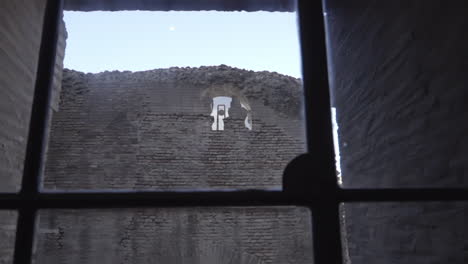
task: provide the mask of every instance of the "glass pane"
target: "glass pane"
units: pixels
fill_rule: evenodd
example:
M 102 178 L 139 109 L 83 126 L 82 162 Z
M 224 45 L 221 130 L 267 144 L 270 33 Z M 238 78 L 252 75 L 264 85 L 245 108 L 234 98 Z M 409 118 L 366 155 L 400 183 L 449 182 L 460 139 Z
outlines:
M 415 264 L 440 263 L 463 264 L 468 262 L 468 229 L 465 225 L 468 221 L 468 202 L 432 202 L 430 203 L 365 203 L 347 204 L 343 205 L 346 238 L 347 244 L 345 255 L 352 264 L 368 263 L 391 264 Z
M 0 138 L 0 192 L 15 192 L 19 190 L 22 176 L 28 135 L 30 116 L 35 83 L 42 25 L 43 15 L 46 0 L 36 1 L 2 1 L 0 11 Z
M 17 219 L 17 211 L 0 211 L 0 264 L 8 264 L 13 263 L 13 258 L 15 242 L 16 227 Z
M 299 207 L 229 207 L 225 208 L 179 208 L 145 209 L 93 210 L 45 210 L 40 212 L 39 224 L 36 240 L 36 247 L 35 263 L 75 263 L 79 264 L 96 263 L 160 263 L 164 264 L 175 263 L 251 264 L 256 263 L 312 263 L 311 213 L 308 209 Z
M 46 190 L 97 189 L 131 189 L 135 190 L 154 189 L 281 189 L 283 170 L 289 161 L 305 151 L 302 87 L 300 76 L 298 39 L 295 12 L 150 12 L 129 11 L 125 12 L 65 12 L 65 18 L 68 35 L 65 67 L 73 68 L 63 70 L 63 80 L 59 108 L 53 114 L 47 163 L 43 185 Z
M 466 35 L 466 9 L 453 5 L 442 5 L 437 1 L 388 1 L 384 3 L 368 0 L 353 2 L 334 0 L 327 0 L 325 14 L 329 54 L 332 104 L 336 111 L 343 186 L 351 188 L 428 187 L 468 187 L 468 124 L 467 120 L 468 106 L 467 102 L 468 94 L 466 72 L 466 63 L 468 39 Z

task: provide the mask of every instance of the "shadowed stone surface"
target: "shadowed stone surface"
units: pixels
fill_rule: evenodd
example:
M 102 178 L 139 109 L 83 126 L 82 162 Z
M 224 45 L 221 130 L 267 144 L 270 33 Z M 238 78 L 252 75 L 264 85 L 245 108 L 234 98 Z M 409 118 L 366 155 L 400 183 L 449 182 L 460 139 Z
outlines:
M 464 48 L 468 45 L 467 20 L 468 7 L 459 0 L 447 5 L 444 1 L 391 1 L 384 4 L 377 1 L 362 0 L 345 3 L 328 0 L 327 15 L 333 102 L 337 109 L 343 181 L 345 187 L 363 188 L 382 187 L 468 187 L 468 103 L 468 94 L 466 73 L 468 69 L 468 51 Z
M 468 94 L 466 73 L 468 69 L 468 35 L 467 4 L 463 1 L 376 1 L 368 0 L 348 1 L 328 0 L 326 14 L 328 35 L 333 103 L 336 108 L 339 130 L 343 182 L 345 188 L 422 187 L 468 187 Z M 348 204 L 345 208 L 349 260 L 354 264 L 366 263 L 399 264 L 454 263 L 463 264 L 468 262 L 468 236 L 468 203 L 413 203 L 407 204 L 389 203 L 385 204 Z

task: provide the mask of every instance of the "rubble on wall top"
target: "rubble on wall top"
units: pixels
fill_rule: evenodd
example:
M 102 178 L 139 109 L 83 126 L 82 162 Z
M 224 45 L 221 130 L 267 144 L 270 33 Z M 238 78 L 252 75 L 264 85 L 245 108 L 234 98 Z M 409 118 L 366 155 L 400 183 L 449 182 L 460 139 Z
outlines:
M 120 71 L 116 70 L 112 71 L 107 71 L 96 73 L 85 73 L 71 69 L 64 69 L 66 72 L 89 76 L 95 76 L 96 78 L 115 77 L 119 77 L 127 79 L 130 77 L 144 78 L 145 77 L 159 77 L 161 81 L 168 80 L 176 80 L 185 79 L 190 73 L 193 83 L 206 82 L 216 82 L 216 77 L 223 77 L 223 82 L 230 81 L 236 81 L 236 79 L 255 74 L 256 79 L 267 79 L 271 80 L 275 79 L 300 84 L 301 80 L 293 77 L 275 72 L 263 71 L 256 71 L 236 68 L 222 64 L 218 66 L 183 67 L 174 67 L 132 72 L 133 71 Z M 231 77 L 227 79 L 227 81 L 225 77 Z
M 262 100 L 265 105 L 269 105 L 283 113 L 291 112 L 290 114 L 296 115 L 302 96 L 302 83 L 301 79 L 281 74 L 276 72 L 260 71 L 259 72 L 232 67 L 225 65 L 217 66 L 185 67 L 175 67 L 134 72 L 128 71 L 108 71 L 97 73 L 85 73 L 73 70 L 64 69 L 64 82 L 76 82 L 78 78 L 84 82 L 110 82 L 133 83 L 145 82 L 178 83 L 184 82 L 189 83 L 195 86 L 209 87 L 226 86 L 231 86 L 236 88 L 244 95 L 249 98 Z

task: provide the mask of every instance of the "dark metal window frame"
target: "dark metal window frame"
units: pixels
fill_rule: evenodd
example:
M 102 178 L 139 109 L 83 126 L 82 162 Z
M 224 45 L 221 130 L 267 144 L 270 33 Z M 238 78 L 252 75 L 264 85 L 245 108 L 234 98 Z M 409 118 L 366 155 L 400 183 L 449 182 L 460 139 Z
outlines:
M 342 189 L 337 185 L 333 144 L 328 80 L 324 22 L 322 0 L 299 0 L 298 5 L 300 36 L 302 51 L 303 81 L 305 94 L 308 149 L 308 153 L 293 160 L 286 168 L 284 178 L 283 191 L 263 191 L 259 190 L 220 192 L 130 192 L 106 193 L 64 192 L 42 193 L 39 189 L 48 129 L 49 107 L 54 70 L 59 21 L 62 10 L 62 0 L 48 0 L 46 6 L 30 125 L 21 192 L 13 194 L 0 194 L 0 210 L 19 210 L 14 257 L 14 264 L 30 264 L 32 259 L 36 214 L 38 210 L 49 208 L 127 208 L 150 207 L 231 206 L 263 206 L 296 205 L 309 207 L 313 214 L 313 239 L 315 263 L 320 264 L 342 263 L 339 205 L 344 202 L 387 202 L 394 201 L 405 202 L 418 201 L 422 202 L 468 200 L 468 192 L 467 188 L 398 189 Z

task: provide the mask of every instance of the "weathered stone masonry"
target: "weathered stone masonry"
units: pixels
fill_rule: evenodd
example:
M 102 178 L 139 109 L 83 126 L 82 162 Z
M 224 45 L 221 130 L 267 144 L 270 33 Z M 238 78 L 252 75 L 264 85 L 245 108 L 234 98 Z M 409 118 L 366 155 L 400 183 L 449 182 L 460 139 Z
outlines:
M 300 80 L 275 73 L 246 71 L 222 65 L 214 67 L 160 69 L 142 72 L 107 72 L 92 75 L 64 69 L 59 109 L 53 115 L 44 181 L 46 190 L 147 189 L 226 189 L 281 188 L 283 169 L 290 160 L 305 151 L 305 144 L 301 84 Z M 43 211 L 39 221 L 37 263 L 233 263 L 255 264 L 260 263 L 309 263 L 313 262 L 310 210 L 298 207 L 236 207 L 226 208 L 137 209 L 75 211 L 71 210 Z M 230 96 L 232 101 L 223 131 L 212 131 L 211 105 L 215 96 Z M 252 131 L 245 127 L 246 110 L 241 107 L 241 102 L 251 108 L 253 123 Z
M 302 118 L 301 85 L 298 79 L 273 73 L 241 70 L 224 66 L 214 67 L 161 69 L 143 72 L 109 72 L 97 74 L 87 74 L 64 70 L 63 88 L 59 110 L 53 116 L 44 187 L 52 189 L 185 189 L 210 188 L 225 189 L 281 188 L 282 171 L 288 162 L 305 151 L 304 124 Z M 210 115 L 212 100 L 216 96 L 232 96 L 233 100 L 224 131 L 211 131 L 213 119 Z M 251 105 L 253 118 L 253 130 L 248 130 L 244 124 L 246 112 L 240 105 L 240 100 Z
M 272 263 L 309 264 L 313 262 L 310 212 L 307 208 L 292 207 L 202 208 L 187 208 L 96 210 L 87 210 L 81 211 L 71 210 L 45 211 L 41 213 L 38 234 L 36 264 L 47 263 L 99 263 L 103 264 L 124 263 L 146 263 L 169 264 L 195 263 L 206 264 L 263 264 Z

